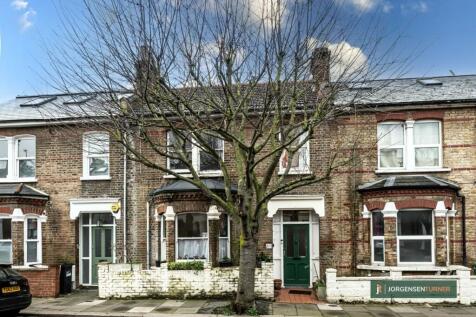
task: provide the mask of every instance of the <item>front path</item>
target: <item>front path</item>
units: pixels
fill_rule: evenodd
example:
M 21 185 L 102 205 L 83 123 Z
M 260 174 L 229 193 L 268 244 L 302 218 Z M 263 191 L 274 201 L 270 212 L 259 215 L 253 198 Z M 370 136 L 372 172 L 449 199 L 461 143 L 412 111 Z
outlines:
M 213 314 L 214 308 L 228 305 L 229 301 L 217 300 L 178 300 L 156 299 L 120 300 L 101 300 L 97 298 L 97 291 L 78 291 L 60 298 L 44 299 L 34 299 L 32 305 L 21 313 L 25 316 L 145 316 L 149 317 L 170 315 L 190 317 L 194 315 L 201 316 L 217 316 Z M 476 307 L 456 305 L 452 306 L 406 305 L 360 304 L 350 305 L 344 304 L 340 305 L 324 304 L 298 304 L 270 303 L 263 306 L 268 305 L 268 314 L 278 316 L 333 316 L 358 317 L 453 317 L 476 316 Z

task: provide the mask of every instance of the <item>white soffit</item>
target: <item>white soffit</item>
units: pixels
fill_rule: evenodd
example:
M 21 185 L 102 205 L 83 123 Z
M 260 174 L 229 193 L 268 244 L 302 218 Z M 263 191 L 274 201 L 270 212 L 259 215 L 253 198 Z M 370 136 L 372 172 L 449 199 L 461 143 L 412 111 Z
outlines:
M 116 219 L 120 219 L 120 210 L 117 212 L 112 212 L 114 203 L 115 205 L 121 200 L 118 198 L 87 198 L 81 199 L 70 199 L 70 219 L 74 220 L 78 218 L 81 212 L 84 213 L 106 213 L 110 212 Z
M 325 211 L 324 196 L 312 195 L 280 195 L 271 199 L 268 203 L 268 212 L 267 216 L 272 217 L 276 214 L 278 210 L 314 210 L 315 213 L 321 217 L 325 217 Z

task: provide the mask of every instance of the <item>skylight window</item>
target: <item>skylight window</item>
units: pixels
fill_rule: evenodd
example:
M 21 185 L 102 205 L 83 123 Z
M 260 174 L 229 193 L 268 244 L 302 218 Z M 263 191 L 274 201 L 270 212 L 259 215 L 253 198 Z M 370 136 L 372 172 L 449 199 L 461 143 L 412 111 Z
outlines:
M 76 96 L 70 97 L 72 98 L 68 100 L 63 103 L 65 105 L 69 105 L 82 104 L 87 102 L 93 99 L 95 97 L 91 95 L 87 95 L 85 96 Z
M 442 82 L 436 79 L 418 79 L 417 82 L 425 86 L 437 86 L 442 85 Z
M 351 83 L 353 84 L 349 84 L 348 87 L 351 90 L 362 90 L 367 91 L 372 90 L 372 86 L 369 85 L 365 83 Z
M 56 99 L 58 97 L 54 96 L 52 97 L 50 96 L 46 97 L 35 97 L 27 101 L 20 104 L 20 106 L 25 107 L 37 107 L 52 101 Z

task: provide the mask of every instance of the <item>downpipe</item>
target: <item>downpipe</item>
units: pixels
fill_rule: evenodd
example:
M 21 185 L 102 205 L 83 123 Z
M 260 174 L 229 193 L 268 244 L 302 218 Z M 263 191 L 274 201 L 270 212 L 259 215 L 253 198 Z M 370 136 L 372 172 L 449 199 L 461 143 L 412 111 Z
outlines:
M 124 145 L 123 166 L 123 220 L 123 259 L 124 263 L 127 263 L 127 149 Z M 124 138 L 127 138 L 127 134 L 125 132 L 124 134 Z
M 150 209 L 149 201 L 147 201 L 146 204 L 146 248 L 146 268 L 149 269 L 150 267 L 150 222 L 149 218 L 150 216 L 149 207 Z

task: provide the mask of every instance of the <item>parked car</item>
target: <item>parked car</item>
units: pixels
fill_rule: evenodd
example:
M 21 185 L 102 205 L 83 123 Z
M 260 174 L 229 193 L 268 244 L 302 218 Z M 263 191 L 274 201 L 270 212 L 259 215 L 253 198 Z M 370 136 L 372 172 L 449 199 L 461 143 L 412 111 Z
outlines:
M 0 315 L 3 316 L 7 315 L 16 316 L 20 310 L 27 308 L 31 304 L 32 298 L 29 287 L 28 280 L 8 266 L 0 266 Z

